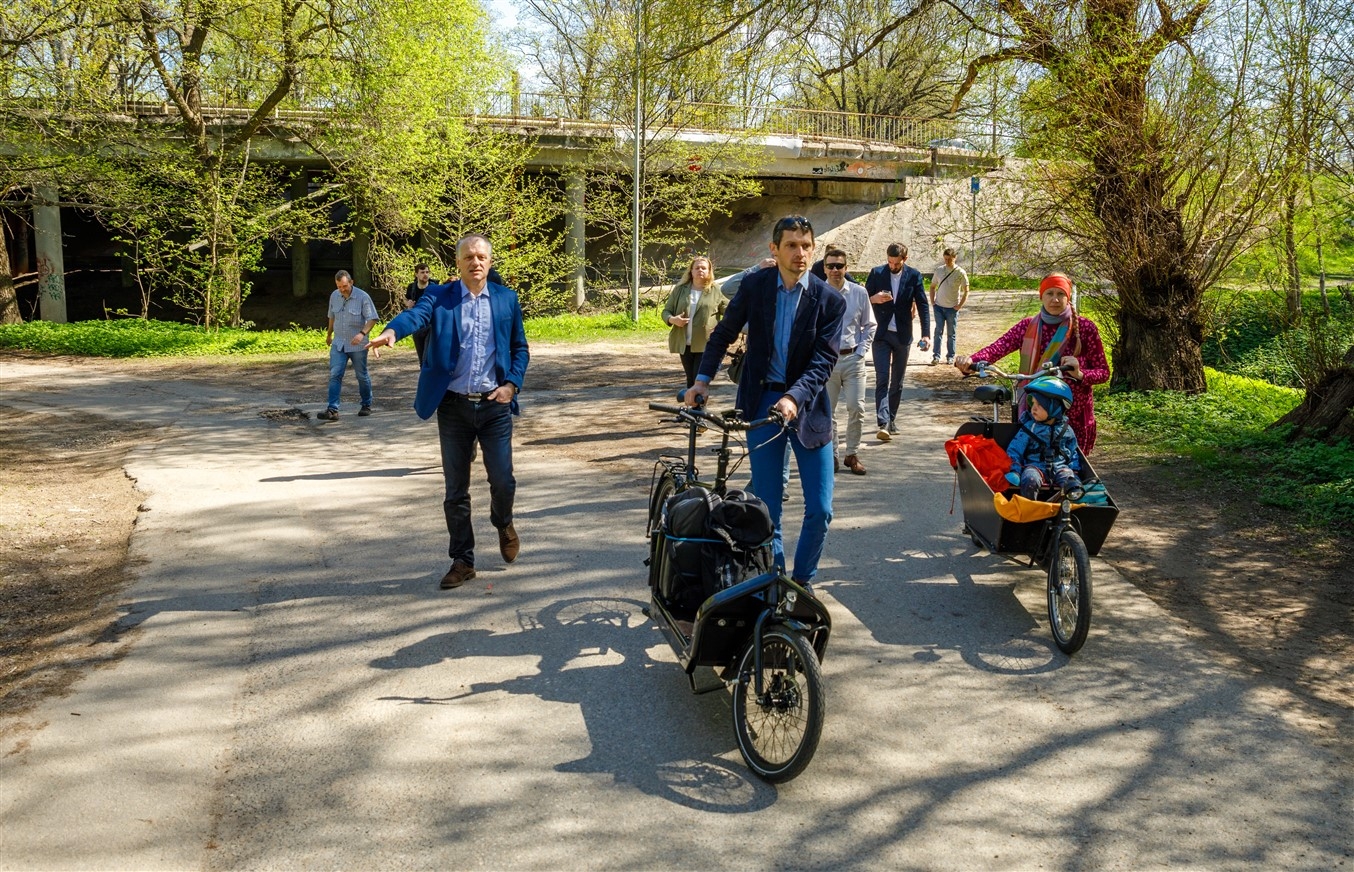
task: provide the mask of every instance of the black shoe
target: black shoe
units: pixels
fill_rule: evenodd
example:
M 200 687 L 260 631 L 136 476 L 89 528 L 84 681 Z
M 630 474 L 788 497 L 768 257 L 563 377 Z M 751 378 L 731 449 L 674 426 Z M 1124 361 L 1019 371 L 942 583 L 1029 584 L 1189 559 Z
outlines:
M 899 435 L 899 430 L 896 424 L 891 422 L 888 426 L 887 433 L 891 435 Z
M 317 420 L 326 421 L 337 421 L 339 416 L 337 410 L 329 408 L 317 414 Z
M 364 417 L 372 415 L 372 408 L 369 406 L 362 406 L 358 414 L 359 417 Z

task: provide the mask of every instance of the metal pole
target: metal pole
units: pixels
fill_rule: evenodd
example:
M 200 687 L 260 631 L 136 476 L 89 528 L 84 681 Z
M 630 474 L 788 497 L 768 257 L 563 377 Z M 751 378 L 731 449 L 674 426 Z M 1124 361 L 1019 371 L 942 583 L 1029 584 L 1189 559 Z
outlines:
M 634 75 L 635 105 L 632 176 L 633 180 L 631 283 L 631 318 L 636 324 L 639 320 L 639 296 L 641 241 L 640 237 L 641 221 L 641 154 L 643 129 L 642 122 L 642 78 L 641 73 L 643 0 L 636 0 L 635 15 L 635 70 Z
M 970 276 L 976 275 L 976 216 L 978 192 L 978 188 L 975 184 L 972 188 L 971 234 L 971 251 Z
M 998 87 L 998 71 L 1001 65 L 993 65 L 992 70 L 993 79 L 992 84 L 991 145 L 992 154 L 997 154 L 997 109 Z M 999 52 L 1004 49 L 1004 43 L 1001 25 L 1001 15 L 1000 0 L 994 0 L 996 16 L 996 25 L 998 29 Z

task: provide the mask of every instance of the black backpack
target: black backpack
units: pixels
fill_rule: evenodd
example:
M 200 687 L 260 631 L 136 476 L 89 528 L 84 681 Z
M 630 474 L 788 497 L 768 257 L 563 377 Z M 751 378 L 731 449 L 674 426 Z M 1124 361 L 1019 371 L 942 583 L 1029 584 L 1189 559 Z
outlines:
M 703 487 L 693 487 L 669 498 L 664 510 L 664 531 L 667 536 L 667 570 L 659 583 L 660 591 L 675 612 L 692 616 L 701 603 L 716 592 L 771 570 L 773 562 L 770 543 L 774 530 L 767 507 L 756 497 L 739 490 L 730 491 L 722 498 Z
M 745 551 L 755 549 L 769 543 L 773 536 L 774 530 L 772 519 L 765 503 L 757 497 L 742 490 L 732 490 L 711 507 L 707 521 L 712 537 L 722 539 L 733 548 Z

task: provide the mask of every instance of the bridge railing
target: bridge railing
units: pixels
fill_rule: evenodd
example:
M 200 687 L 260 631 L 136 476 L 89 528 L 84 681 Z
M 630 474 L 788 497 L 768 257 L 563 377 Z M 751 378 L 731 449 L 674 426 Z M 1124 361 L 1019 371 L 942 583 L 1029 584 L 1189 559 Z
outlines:
M 776 106 L 751 107 L 732 104 L 693 102 L 680 105 L 665 121 L 665 126 L 693 129 L 883 142 L 905 147 L 925 147 L 931 141 L 963 138 L 968 132 L 962 123 L 949 119 L 917 118 Z M 536 120 L 550 119 L 559 121 L 613 125 L 623 121 L 604 111 L 583 112 L 578 110 L 579 100 L 568 95 L 522 92 L 494 95 L 487 100 L 485 115 L 509 119 Z M 982 142 L 981 137 L 972 137 L 974 142 Z
M 923 148 L 937 140 L 958 140 L 968 136 L 972 142 L 981 144 L 988 141 L 981 133 L 972 133 L 963 123 L 948 119 L 917 118 L 776 106 L 744 106 L 733 104 L 693 102 L 682 104 L 663 121 L 664 126 L 712 132 L 732 132 L 887 143 L 901 147 Z M 519 92 L 492 95 L 475 107 L 455 106 L 447 109 L 470 117 L 561 126 L 587 124 L 610 127 L 627 121 L 604 109 L 580 112 L 578 98 L 558 94 Z M 302 123 L 321 123 L 328 117 L 324 108 L 278 108 L 271 115 L 278 120 Z M 128 114 L 147 117 L 178 115 L 175 107 L 168 103 L 129 101 L 120 108 Z M 238 106 L 203 107 L 206 115 L 218 120 L 245 120 L 252 111 Z

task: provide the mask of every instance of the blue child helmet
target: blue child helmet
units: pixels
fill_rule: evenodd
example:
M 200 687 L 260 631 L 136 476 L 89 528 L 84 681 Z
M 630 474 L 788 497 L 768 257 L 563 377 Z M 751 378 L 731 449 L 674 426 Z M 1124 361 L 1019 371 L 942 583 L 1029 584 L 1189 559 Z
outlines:
M 1073 395 L 1071 389 L 1064 380 L 1055 376 L 1043 376 L 1029 382 L 1025 389 L 1026 395 L 1034 394 L 1040 397 L 1042 404 L 1053 418 L 1070 409 L 1073 403 Z

